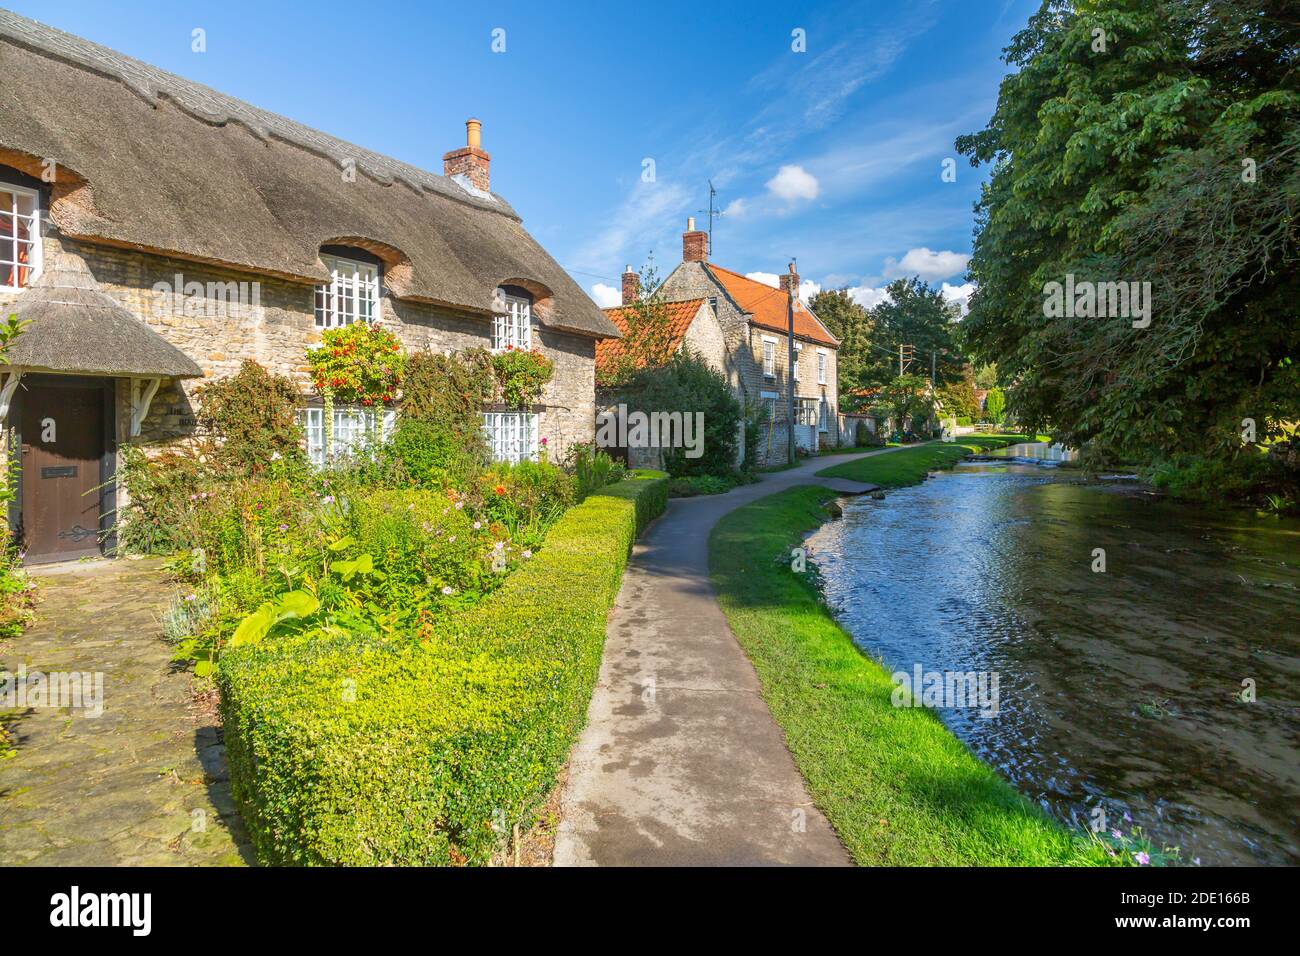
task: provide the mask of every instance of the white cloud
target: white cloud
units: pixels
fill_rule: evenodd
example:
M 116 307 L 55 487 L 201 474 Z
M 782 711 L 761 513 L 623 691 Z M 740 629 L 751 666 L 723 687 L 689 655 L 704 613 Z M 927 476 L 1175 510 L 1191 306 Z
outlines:
M 589 293 L 599 307 L 606 308 L 622 305 L 622 290 L 598 282 L 592 286 Z
M 780 275 L 759 271 L 744 274 L 747 278 L 775 288 L 780 288 Z M 822 289 L 821 285 L 811 280 L 801 278 L 799 294 L 800 299 L 806 303 Z
M 782 166 L 774 177 L 766 183 L 767 188 L 778 197 L 788 202 L 815 199 L 820 191 L 818 180 L 800 166 L 791 164 Z
M 744 216 L 748 210 L 748 201 L 744 198 L 737 198 L 729 203 L 723 211 L 723 216 L 729 216 L 734 218 Z
M 941 290 L 944 298 L 950 302 L 955 302 L 960 305 L 961 315 L 965 316 L 969 308 L 969 300 L 976 287 L 970 282 L 957 286 L 944 282 Z
M 885 275 L 890 276 L 917 276 L 924 281 L 930 281 L 948 278 L 965 271 L 970 255 L 949 251 L 935 252 L 925 247 L 909 249 L 900 261 L 890 256 L 885 261 Z
M 882 303 L 892 301 L 892 297 L 888 293 L 884 287 L 850 287 L 848 291 L 852 299 L 865 308 L 869 310 Z

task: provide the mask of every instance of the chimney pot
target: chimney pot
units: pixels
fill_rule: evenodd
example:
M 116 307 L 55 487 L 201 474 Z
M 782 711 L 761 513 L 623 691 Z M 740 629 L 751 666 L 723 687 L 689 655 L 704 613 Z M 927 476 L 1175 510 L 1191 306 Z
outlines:
M 792 261 L 788 266 L 788 273 L 780 275 L 779 280 L 780 287 L 788 296 L 793 288 L 793 294 L 798 298 L 801 283 L 800 278 L 795 270 L 795 266 Z
M 490 155 L 481 148 L 481 122 L 474 117 L 466 121 L 466 146 L 444 154 L 444 175 L 448 177 L 464 176 L 473 187 L 483 192 L 490 192 Z
M 683 233 L 683 262 L 690 262 L 696 261 L 701 262 L 707 261 L 708 255 L 708 233 L 701 230 L 696 230 L 694 217 L 688 217 L 687 224 L 687 231 Z
M 622 304 L 626 306 L 631 304 L 639 298 L 640 291 L 638 274 L 634 272 L 629 264 L 622 275 Z

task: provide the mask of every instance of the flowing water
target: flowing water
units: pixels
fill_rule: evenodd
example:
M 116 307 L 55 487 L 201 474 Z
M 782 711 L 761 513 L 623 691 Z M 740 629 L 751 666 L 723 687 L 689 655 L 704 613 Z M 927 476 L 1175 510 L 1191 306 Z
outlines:
M 1139 826 L 1156 846 L 1178 847 L 1182 861 L 1210 864 L 1300 864 L 1300 522 L 1254 516 L 1251 512 L 1202 510 L 1160 499 L 1124 482 L 1085 483 L 1062 471 L 1015 462 L 966 464 L 876 501 L 863 497 L 847 502 L 842 520 L 828 524 L 809 539 L 830 606 L 858 644 L 892 671 L 985 672 L 998 674 L 999 713 L 986 719 L 973 707 L 940 708 L 941 719 L 979 756 L 1059 819 L 1085 827 L 1102 806 L 1109 829 Z M 1253 682 L 1256 700 L 1242 701 L 1243 681 Z M 1106 570 L 1094 571 L 1101 548 Z

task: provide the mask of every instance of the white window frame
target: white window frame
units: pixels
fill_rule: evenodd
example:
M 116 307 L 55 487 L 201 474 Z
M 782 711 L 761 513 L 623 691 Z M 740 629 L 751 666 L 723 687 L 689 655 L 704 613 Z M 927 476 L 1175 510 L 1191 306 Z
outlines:
M 373 324 L 380 317 L 380 269 L 376 264 L 335 255 L 322 253 L 321 261 L 330 272 L 330 283 L 316 287 L 315 322 L 317 328 L 336 328 L 359 322 Z
M 526 350 L 531 349 L 531 301 L 525 297 L 503 293 L 500 298 L 505 308 L 494 312 L 491 349 L 496 353 L 510 348 Z
M 823 385 L 827 383 L 828 351 L 823 348 L 818 348 L 818 383 Z
M 764 336 L 761 340 L 762 344 L 762 352 L 763 374 L 765 378 L 776 378 L 775 355 L 777 340 L 774 338 Z
M 298 417 L 307 440 L 307 453 L 310 463 L 317 468 L 323 468 L 350 457 L 368 447 L 375 441 L 383 441 L 391 434 L 396 418 L 396 410 L 347 405 L 338 405 L 333 408 L 333 424 L 332 447 L 326 448 L 325 409 L 321 404 L 299 408 Z
M 514 464 L 524 460 L 536 461 L 538 456 L 538 414 L 530 412 L 510 411 L 482 412 L 482 428 L 493 461 L 502 461 Z
M 43 260 L 40 195 L 39 191 L 0 180 L 0 191 L 14 196 L 8 208 L 0 207 L 0 215 L 6 222 L 9 228 L 0 240 L 0 291 L 15 292 L 28 288 L 39 276 L 42 270 Z M 8 278 L 12 271 L 17 282 L 17 271 L 26 267 L 29 271 L 26 285 L 8 285 Z M 19 203 L 23 198 L 31 203 L 31 213 L 21 213 Z M 23 245 L 27 248 L 28 262 L 20 264 L 18 252 Z M 19 238 L 19 222 L 26 222 L 28 239 Z

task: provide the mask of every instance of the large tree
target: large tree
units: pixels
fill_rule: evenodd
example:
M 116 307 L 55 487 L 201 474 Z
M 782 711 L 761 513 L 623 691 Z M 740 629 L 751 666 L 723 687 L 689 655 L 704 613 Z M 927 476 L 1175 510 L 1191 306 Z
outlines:
M 903 372 L 928 377 L 934 368 L 936 385 L 959 380 L 967 363 L 956 341 L 956 323 L 959 313 L 957 306 L 947 301 L 940 290 L 915 277 L 894 280 L 886 286 L 887 298 L 868 312 L 873 330 L 870 360 L 865 376 L 871 384 L 883 386 L 899 376 L 899 347 L 905 347 Z
M 1050 423 L 1061 440 L 1129 457 L 1148 458 L 1185 453 L 1231 455 L 1241 450 L 1242 421 L 1252 419 L 1262 440 L 1300 417 L 1300 324 L 1294 320 L 1300 285 L 1296 266 L 1300 200 L 1300 30 L 1292 0 L 1047 0 L 1004 52 L 1015 71 L 1003 80 L 995 112 L 986 129 L 957 141 L 973 164 L 994 164 L 980 200 L 970 276 L 977 285 L 964 326 L 964 340 L 980 360 L 996 362 L 1015 414 L 1031 427 Z M 1045 292 L 1070 274 L 1078 282 L 1151 282 L 1149 324 L 1131 316 L 1076 318 L 1045 306 Z
M 852 298 L 847 289 L 820 291 L 808 302 L 811 309 L 841 343 L 837 353 L 837 378 L 840 394 L 845 397 L 876 382 L 869 374 L 874 363 L 871 357 L 873 332 L 871 320 L 866 309 Z

